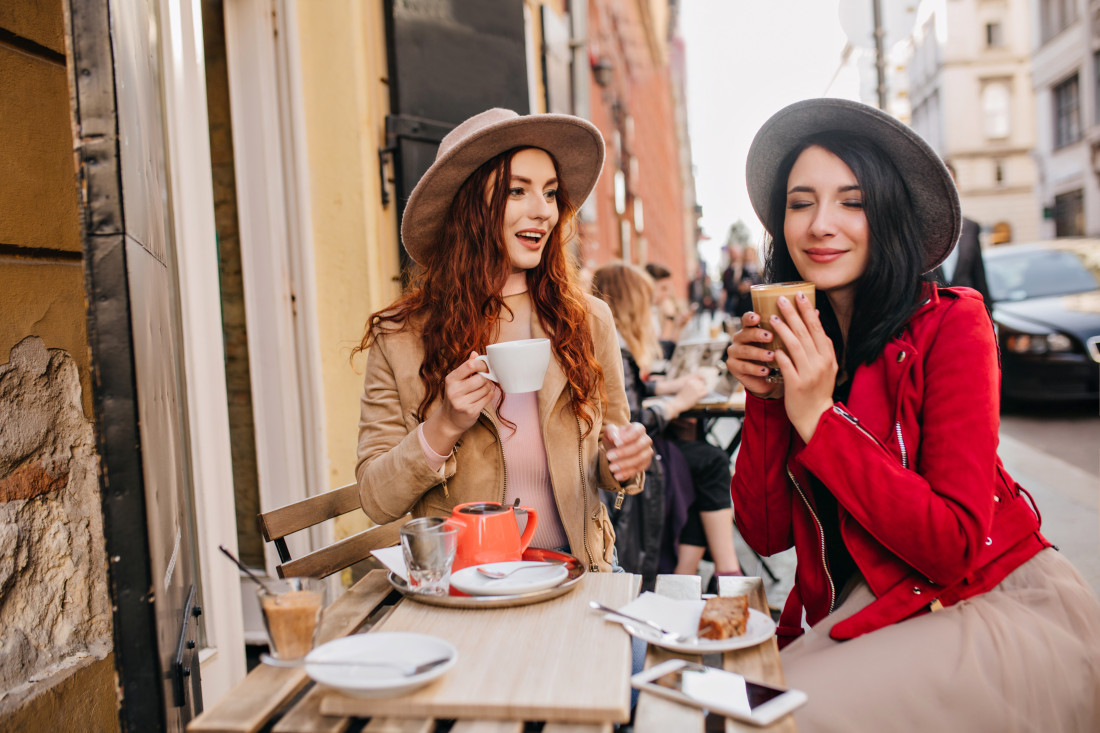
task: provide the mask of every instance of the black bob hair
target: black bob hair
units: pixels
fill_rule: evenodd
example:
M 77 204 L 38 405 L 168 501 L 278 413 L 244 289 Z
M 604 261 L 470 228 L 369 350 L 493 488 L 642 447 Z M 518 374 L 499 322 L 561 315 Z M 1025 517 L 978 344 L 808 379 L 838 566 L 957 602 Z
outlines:
M 857 284 L 852 318 L 846 344 L 842 338 L 837 320 L 826 298 L 816 299 L 823 325 L 835 348 L 838 362 L 850 375 L 859 364 L 872 362 L 882 351 L 889 339 L 900 330 L 919 306 L 924 255 L 918 220 L 914 214 L 909 192 L 890 158 L 871 142 L 854 134 L 841 131 L 828 131 L 809 136 L 786 156 L 778 170 L 782 184 L 775 186 L 768 210 L 767 229 L 771 235 L 765 262 L 765 278 L 768 283 L 803 279 L 790 256 L 784 234 L 784 221 L 787 203 L 786 182 L 797 158 L 807 147 L 820 146 L 840 158 L 853 171 L 862 193 L 863 209 L 868 221 L 870 250 L 867 268 Z

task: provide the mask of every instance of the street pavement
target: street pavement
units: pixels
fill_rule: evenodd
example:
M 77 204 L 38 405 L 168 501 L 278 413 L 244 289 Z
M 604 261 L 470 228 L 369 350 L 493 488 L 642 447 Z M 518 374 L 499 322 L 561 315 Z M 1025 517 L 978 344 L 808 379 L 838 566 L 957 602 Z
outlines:
M 1002 431 L 999 454 L 1006 468 L 1013 478 L 1031 494 L 1042 518 L 1042 532 L 1070 560 L 1096 593 L 1100 596 L 1100 479 L 1095 475 Z M 773 582 L 735 530 L 735 543 L 745 574 L 762 576 L 769 603 L 775 607 L 782 607 L 793 583 L 795 560 L 794 549 L 763 559 L 779 580 Z M 711 434 L 724 445 L 737 425 L 731 420 L 722 420 Z M 704 583 L 711 568 L 703 567 Z

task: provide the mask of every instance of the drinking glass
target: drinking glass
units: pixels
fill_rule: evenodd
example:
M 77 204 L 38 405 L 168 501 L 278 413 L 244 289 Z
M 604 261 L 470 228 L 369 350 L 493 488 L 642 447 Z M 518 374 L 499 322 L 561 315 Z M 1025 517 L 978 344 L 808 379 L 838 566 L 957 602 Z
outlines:
M 400 529 L 401 544 L 408 572 L 408 585 L 414 592 L 430 595 L 446 595 L 449 591 L 449 581 L 457 546 L 458 529 L 442 517 L 427 517 L 411 520 Z
M 773 348 L 777 350 L 788 351 L 777 333 L 769 327 L 770 319 L 772 315 L 783 317 L 778 308 L 778 297 L 785 296 L 794 306 L 797 294 L 802 293 L 809 299 L 811 306 L 815 304 L 816 287 L 814 283 L 805 281 L 789 282 L 751 285 L 750 289 L 753 311 L 760 316 L 760 328 L 768 327 L 776 337 Z M 772 366 L 766 380 L 770 383 L 779 383 L 783 382 L 781 373 L 778 367 Z
M 268 636 L 272 655 L 281 659 L 293 659 L 304 657 L 313 647 L 325 599 L 325 585 L 321 579 L 310 577 L 293 577 L 280 580 L 264 581 L 271 592 L 257 589 L 264 623 Z

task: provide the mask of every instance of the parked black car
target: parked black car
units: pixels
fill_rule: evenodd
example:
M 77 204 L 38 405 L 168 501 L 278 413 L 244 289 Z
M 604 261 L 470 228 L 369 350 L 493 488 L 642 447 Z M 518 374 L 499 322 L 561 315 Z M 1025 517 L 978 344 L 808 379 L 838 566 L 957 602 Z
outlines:
M 1075 401 L 1100 398 L 1100 239 L 1061 239 L 1035 243 L 1002 245 L 985 250 L 983 256 L 993 307 L 993 314 L 1002 360 L 1002 396 L 1009 400 Z

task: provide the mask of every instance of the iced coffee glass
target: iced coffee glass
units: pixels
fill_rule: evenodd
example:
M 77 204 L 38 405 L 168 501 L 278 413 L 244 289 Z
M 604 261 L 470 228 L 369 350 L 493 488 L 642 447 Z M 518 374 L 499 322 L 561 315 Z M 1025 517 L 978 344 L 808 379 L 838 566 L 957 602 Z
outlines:
M 783 318 L 778 307 L 778 298 L 785 295 L 792 305 L 796 305 L 796 296 L 802 292 L 809 300 L 812 306 L 816 304 L 815 296 L 816 288 L 814 283 L 806 281 L 796 281 L 780 283 L 752 285 L 750 289 L 753 311 L 760 316 L 760 328 L 768 327 L 772 314 Z M 772 366 L 769 374 L 766 379 L 769 383 L 782 383 L 782 376 L 778 367 Z M 768 328 L 776 337 L 774 344 L 774 349 L 788 352 L 776 330 Z
M 277 581 L 272 580 L 265 583 L 272 592 L 258 591 L 261 610 L 271 649 L 272 655 L 280 659 L 295 659 L 303 657 L 312 650 L 325 598 L 323 580 L 309 577 L 293 577 Z

